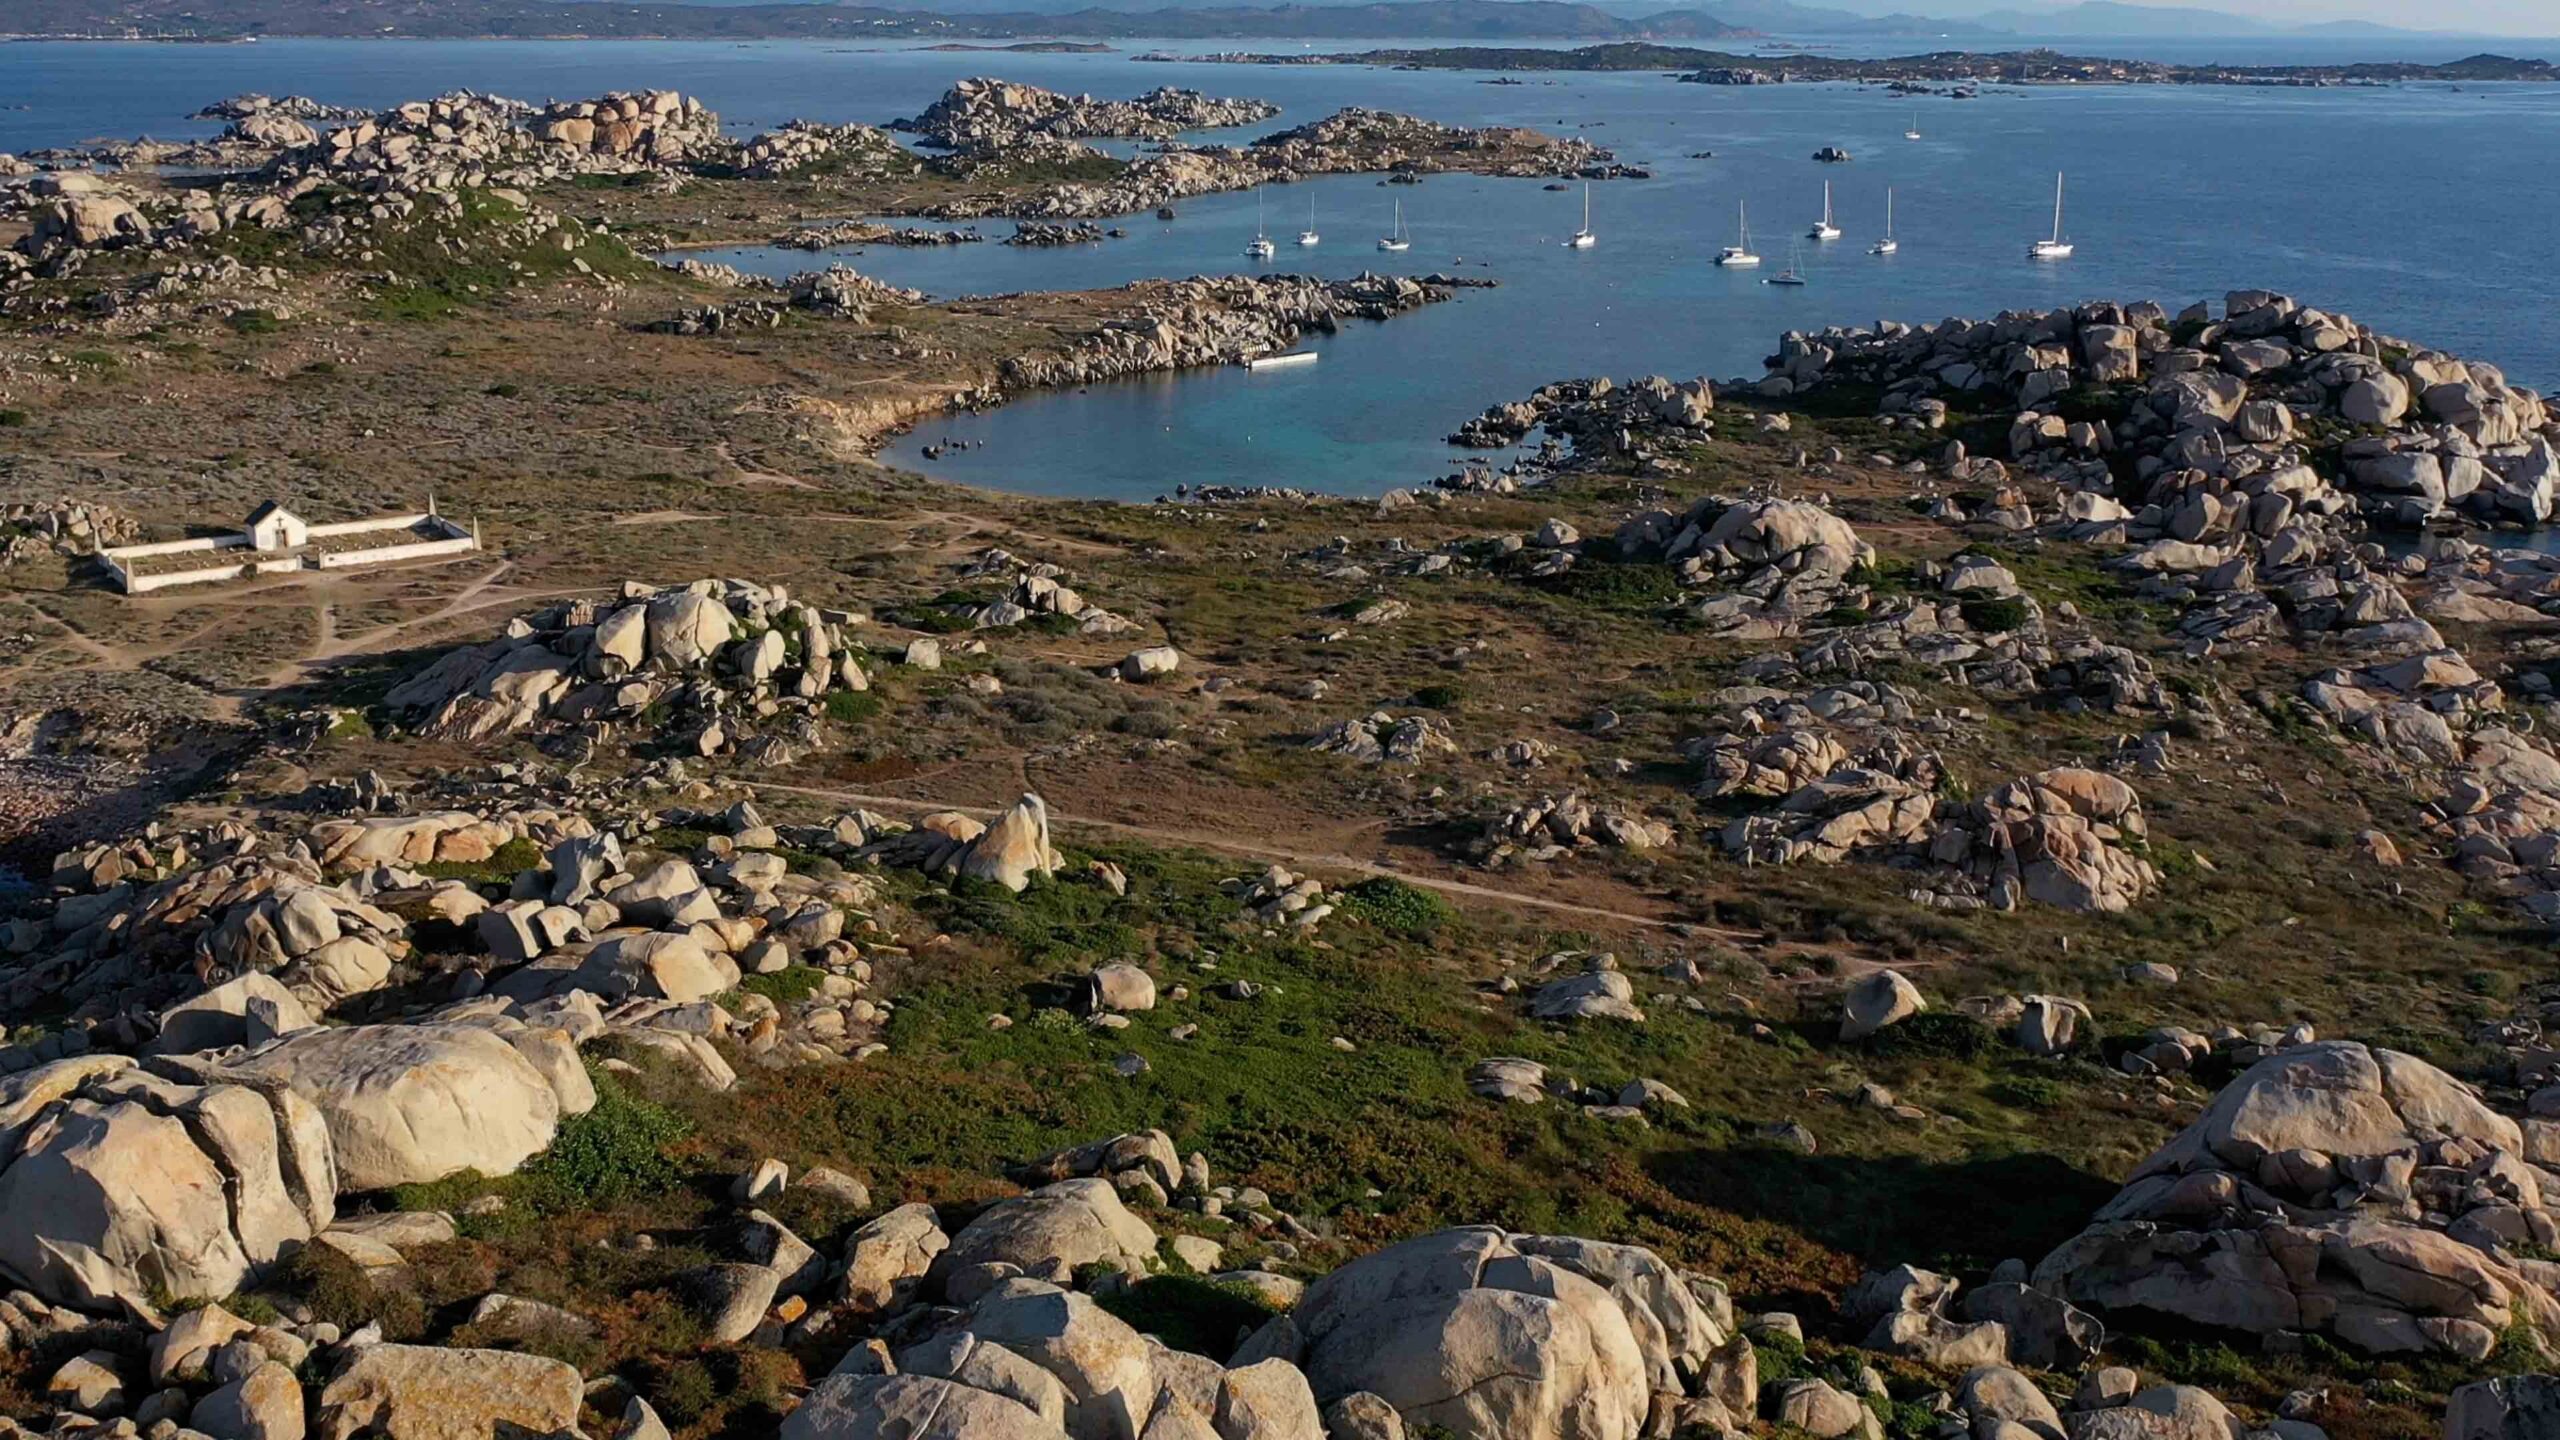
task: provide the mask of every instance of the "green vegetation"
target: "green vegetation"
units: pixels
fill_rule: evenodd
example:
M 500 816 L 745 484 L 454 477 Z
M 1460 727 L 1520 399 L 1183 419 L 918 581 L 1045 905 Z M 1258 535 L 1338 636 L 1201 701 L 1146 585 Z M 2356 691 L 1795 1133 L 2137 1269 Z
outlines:
M 1437 894 L 1384 875 L 1355 883 L 1339 892 L 1340 909 L 1394 934 L 1409 938 L 1422 938 L 1457 918 L 1455 909 Z
M 1238 1341 L 1276 1313 L 1249 1289 L 1186 1275 L 1162 1275 L 1149 1278 L 1100 1298 L 1102 1307 L 1142 1332 L 1156 1336 L 1170 1347 L 1223 1360 L 1235 1350 Z
M 2003 633 L 2024 627 L 2032 616 L 2029 607 L 2019 596 L 1967 599 L 1961 606 L 1961 613 L 1968 626 L 1987 633 Z
M 460 191 L 457 214 L 424 214 L 379 229 L 372 240 L 383 272 L 394 278 L 374 295 L 369 307 L 378 319 L 424 322 L 451 316 L 466 307 L 488 303 L 518 288 L 561 279 L 584 271 L 606 278 L 633 278 L 651 267 L 611 234 L 575 231 L 531 233 L 524 209 L 487 188 Z M 563 232 L 579 236 L 576 249 L 563 248 L 556 239 Z
M 833 690 L 826 695 L 823 705 L 825 717 L 840 724 L 853 725 L 864 724 L 878 716 L 884 708 L 884 702 L 876 690 L 857 691 Z
M 795 964 L 773 972 L 746 975 L 740 982 L 739 989 L 744 992 L 763 996 L 786 1008 L 795 1005 L 818 991 L 827 972 L 813 966 Z
M 1587 554 L 1565 572 L 1533 582 L 1542 591 L 1576 603 L 1619 613 L 1653 613 L 1678 600 L 1682 592 L 1676 568 L 1668 564 L 1641 562 L 1620 562 Z
M 425 862 L 414 867 L 418 872 L 431 878 L 481 883 L 508 882 L 524 870 L 541 868 L 546 862 L 542 848 L 530 840 L 518 838 L 499 846 L 486 860 Z
M 554 1210 L 603 1207 L 669 1190 L 683 1179 L 683 1170 L 669 1154 L 669 1147 L 689 1133 L 691 1125 L 665 1107 L 629 1094 L 612 1075 L 595 1070 L 597 1104 L 585 1114 L 564 1121 L 551 1148 L 527 1166 L 523 1173 L 535 1208 Z
M 589 1072 L 598 1099 L 592 1110 L 561 1121 L 552 1146 L 512 1176 L 486 1177 L 470 1173 L 395 1189 L 390 1198 L 399 1210 L 460 1210 L 473 1196 L 496 1195 L 505 1201 L 488 1225 L 473 1223 L 474 1230 L 500 1234 L 544 1217 L 616 1207 L 660 1195 L 682 1184 L 686 1171 L 671 1149 L 693 1131 L 693 1122 L 666 1106 L 631 1092 L 617 1076 L 591 1065 Z

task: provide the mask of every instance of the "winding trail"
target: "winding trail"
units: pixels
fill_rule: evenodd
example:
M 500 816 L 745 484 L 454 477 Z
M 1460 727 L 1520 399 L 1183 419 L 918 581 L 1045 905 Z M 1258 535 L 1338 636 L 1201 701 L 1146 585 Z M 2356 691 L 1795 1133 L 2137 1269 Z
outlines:
M 1469 882 L 1418 874 L 1340 853 L 1304 851 L 1266 843 L 1245 842 L 1232 836 L 1066 815 L 1052 810 L 1049 817 L 1054 826 L 1105 832 L 1155 842 L 1208 850 L 1263 860 L 1383 877 L 1447 894 L 1649 929 L 1666 929 L 1677 922 L 1661 917 L 1530 895 Z M 971 806 L 871 793 L 757 782 L 757 789 L 873 808 L 918 813 L 953 811 L 979 817 L 999 815 L 1003 807 Z M 1753 933 L 1700 925 L 1697 932 L 1739 938 L 1757 938 Z

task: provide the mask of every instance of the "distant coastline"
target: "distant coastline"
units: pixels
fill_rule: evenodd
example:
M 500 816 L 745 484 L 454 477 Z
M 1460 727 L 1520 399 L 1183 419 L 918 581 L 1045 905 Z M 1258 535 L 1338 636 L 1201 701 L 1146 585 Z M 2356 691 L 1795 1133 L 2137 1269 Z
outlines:
M 1876 59 L 1855 59 L 1804 53 L 1743 55 L 1687 47 L 1613 43 L 1568 50 L 1482 46 L 1386 49 L 1324 54 L 1225 53 L 1211 56 L 1147 53 L 1135 60 L 1277 65 L 1368 65 L 1407 69 L 1567 72 L 1676 71 L 1685 83 L 1732 85 L 1846 81 L 1911 85 L 2201 84 L 2280 86 L 2377 85 L 2412 81 L 2549 83 L 2560 80 L 2560 67 L 2546 61 L 2484 53 L 2445 63 L 2388 62 L 2288 65 L 2185 64 L 2071 55 L 2050 49 L 1985 52 L 1956 50 Z
M 1673 10 L 1632 21 L 1573 0 L 1393 0 L 1389 3 L 1254 6 L 1128 11 L 1090 8 L 1068 13 L 1010 12 L 952 15 L 860 4 L 627 4 L 609 0 L 383 0 L 354 8 L 316 0 L 228 0 L 217 14 L 188 0 L 13 0 L 4 38 L 201 41 L 282 38 L 785 40 L 1089 41 L 1114 39 L 1577 40 L 1715 41 L 1759 38 L 1760 31 L 1724 23 L 1698 10 Z

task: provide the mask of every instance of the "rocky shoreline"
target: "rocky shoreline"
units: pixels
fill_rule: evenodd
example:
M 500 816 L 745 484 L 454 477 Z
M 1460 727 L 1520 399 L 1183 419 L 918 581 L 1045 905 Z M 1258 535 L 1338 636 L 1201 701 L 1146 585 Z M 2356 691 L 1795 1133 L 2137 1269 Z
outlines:
M 919 116 L 891 122 L 888 128 L 917 135 L 922 143 L 945 151 L 994 156 L 1037 138 L 1072 140 L 1118 138 L 1168 141 L 1187 131 L 1238 127 L 1278 115 L 1279 107 L 1263 100 L 1214 97 L 1166 86 L 1128 101 L 1098 101 L 1088 96 L 1070 97 L 1038 87 L 983 77 L 962 80 Z
M 738 142 L 725 137 L 718 116 L 677 91 L 647 91 L 542 106 L 464 93 L 362 116 L 290 97 L 242 96 L 209 108 L 232 122 L 220 138 L 199 144 L 121 143 L 0 158 L 0 219 L 25 219 L 29 233 L 0 258 L 0 296 L 75 270 L 85 254 L 111 250 L 177 251 L 233 230 L 290 232 L 310 254 L 363 251 L 366 234 L 426 217 L 465 218 L 464 196 L 489 198 L 526 212 L 525 223 L 583 239 L 581 222 L 543 213 L 531 193 L 592 178 L 646 184 L 672 196 L 699 178 L 779 182 L 821 173 L 887 178 L 925 168 L 882 129 L 793 122 Z M 1608 178 L 1640 175 L 1591 143 L 1517 128 L 1466 129 L 1356 108 L 1234 148 L 1170 145 L 1125 165 L 1081 144 L 1073 135 L 1169 135 L 1199 126 L 1244 124 L 1275 112 L 1267 103 L 1164 89 L 1130 102 L 1099 102 L 1005 82 L 971 80 L 905 125 L 951 148 L 932 164 L 961 179 L 1087 169 L 1107 178 L 1017 186 L 909 207 L 906 213 L 945 219 L 1015 218 L 1027 226 L 1015 243 L 1076 243 L 1086 226 L 1053 233 L 1050 222 L 1095 220 L 1159 208 L 1179 199 L 1326 174 L 1465 172 L 1507 176 Z M 786 231 L 775 243 L 811 250 L 848 245 L 966 243 L 976 235 L 844 219 Z M 157 166 L 212 170 L 210 177 L 163 184 L 139 173 Z M 99 164 L 132 168 L 132 177 L 99 173 Z
M 1361 65 L 1416 69 L 1519 71 L 1679 71 L 1683 82 L 1724 85 L 1847 82 L 1917 85 L 1990 83 L 2036 85 L 2096 83 L 2300 87 L 2397 84 L 2411 81 L 2549 83 L 2560 80 L 2560 69 L 2549 62 L 2485 53 L 2446 63 L 2386 62 L 2316 65 L 2184 64 L 2075 55 L 2048 49 L 1995 52 L 1949 51 L 1870 59 L 1816 55 L 1752 56 L 1689 47 L 1629 43 L 1556 50 L 1463 46 L 1307 54 L 1228 53 L 1209 56 L 1139 55 L 1136 59 L 1254 65 Z
M 1146 211 L 1199 195 L 1250 189 L 1259 184 L 1284 184 L 1318 175 L 1375 173 L 1402 176 L 1455 172 L 1522 178 L 1643 178 L 1643 171 L 1616 163 L 1612 152 L 1580 138 L 1557 138 L 1520 127 L 1458 127 L 1353 107 L 1321 120 L 1258 139 L 1248 146 L 1169 149 L 1143 157 L 1105 181 L 1060 183 L 1028 198 L 972 199 L 933 206 L 928 213 L 944 219 L 990 218 L 1098 219 Z

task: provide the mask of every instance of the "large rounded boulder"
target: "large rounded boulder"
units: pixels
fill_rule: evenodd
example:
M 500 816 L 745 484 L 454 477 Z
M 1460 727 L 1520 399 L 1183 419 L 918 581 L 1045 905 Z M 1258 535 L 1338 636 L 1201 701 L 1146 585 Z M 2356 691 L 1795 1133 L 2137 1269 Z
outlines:
M 305 1031 L 275 1042 L 239 1061 L 241 1070 L 281 1081 L 323 1115 L 336 1155 L 340 1183 L 347 1191 L 367 1191 L 436 1180 L 470 1169 L 486 1175 L 505 1175 L 549 1146 L 563 1111 L 562 1098 L 551 1079 L 506 1038 L 487 1028 L 453 1024 L 363 1026 Z
M 938 1275 L 984 1264 L 1009 1265 L 1031 1276 L 1063 1282 L 1085 1265 L 1098 1264 L 1141 1273 L 1156 1251 L 1158 1239 L 1153 1229 L 1126 1208 L 1109 1180 L 1084 1178 L 1058 1182 L 992 1205 L 957 1234 L 934 1264 Z
M 1321 1403 L 1368 1391 L 1392 1405 L 1409 1425 L 1436 1425 L 1468 1440 L 1632 1440 L 1644 1432 L 1655 1389 L 1679 1390 L 1677 1374 L 1723 1341 L 1722 1329 L 1676 1272 L 1649 1251 L 1564 1237 L 1515 1236 L 1490 1227 L 1468 1227 L 1418 1237 L 1354 1261 L 1309 1287 L 1297 1309 L 1272 1321 L 1248 1341 L 1235 1363 L 1278 1357 L 1300 1365 Z

